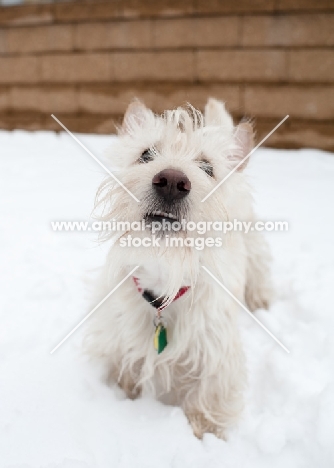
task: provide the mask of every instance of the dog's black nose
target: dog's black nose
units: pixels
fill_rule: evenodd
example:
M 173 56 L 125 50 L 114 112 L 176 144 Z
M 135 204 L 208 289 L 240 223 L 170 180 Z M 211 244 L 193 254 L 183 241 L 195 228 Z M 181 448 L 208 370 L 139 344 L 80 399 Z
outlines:
M 177 199 L 181 199 L 188 195 L 191 189 L 191 183 L 187 176 L 182 172 L 175 169 L 169 168 L 162 171 L 155 175 L 152 180 L 152 184 L 157 193 L 167 201 L 170 202 Z

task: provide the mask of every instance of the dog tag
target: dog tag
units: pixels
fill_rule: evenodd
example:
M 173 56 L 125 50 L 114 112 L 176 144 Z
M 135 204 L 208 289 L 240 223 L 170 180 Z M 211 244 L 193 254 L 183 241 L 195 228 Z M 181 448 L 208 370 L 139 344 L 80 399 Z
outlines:
M 156 328 L 154 338 L 154 346 L 158 354 L 159 354 L 164 350 L 168 343 L 167 340 L 167 330 L 161 322 Z

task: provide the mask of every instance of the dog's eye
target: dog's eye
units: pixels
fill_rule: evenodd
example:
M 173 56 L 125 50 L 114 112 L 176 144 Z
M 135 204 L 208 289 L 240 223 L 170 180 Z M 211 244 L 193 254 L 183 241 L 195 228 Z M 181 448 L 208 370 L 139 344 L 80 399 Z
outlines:
M 211 163 L 210 164 L 207 160 L 203 160 L 199 162 L 200 166 L 200 167 L 208 176 L 213 177 L 214 175 L 213 171 L 213 167 Z
M 140 163 L 147 163 L 153 160 L 154 159 L 150 149 L 148 149 L 144 151 L 138 161 Z

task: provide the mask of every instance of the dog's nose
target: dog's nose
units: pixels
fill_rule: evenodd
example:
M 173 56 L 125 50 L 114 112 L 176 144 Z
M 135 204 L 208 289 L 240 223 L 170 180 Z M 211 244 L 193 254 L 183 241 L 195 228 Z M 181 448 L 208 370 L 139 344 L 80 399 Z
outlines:
M 152 184 L 157 193 L 167 201 L 170 202 L 177 199 L 181 199 L 188 195 L 191 189 L 191 183 L 187 176 L 182 172 L 175 169 L 169 168 L 162 171 L 155 175 L 152 180 Z

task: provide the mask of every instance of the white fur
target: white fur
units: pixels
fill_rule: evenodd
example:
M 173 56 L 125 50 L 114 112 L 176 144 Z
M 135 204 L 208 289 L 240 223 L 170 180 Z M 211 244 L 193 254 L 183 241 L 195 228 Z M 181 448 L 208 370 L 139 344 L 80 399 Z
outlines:
M 269 256 L 263 239 L 256 233 L 234 232 L 224 236 L 224 246 L 207 248 L 201 251 L 191 248 L 122 248 L 112 234 L 114 242 L 98 285 L 97 300 L 101 300 L 136 264 L 140 267 L 135 274 L 139 279 L 142 287 L 166 298 L 168 307 L 162 312 L 167 323 L 169 344 L 161 354 L 156 353 L 153 344 L 155 309 L 141 297 L 133 281 L 129 278 L 95 313 L 86 342 L 90 352 L 104 361 L 111 379 L 118 382 L 130 398 L 149 391 L 162 400 L 178 404 L 184 409 L 196 435 L 200 437 L 207 431 L 224 438 L 226 429 L 237 421 L 243 407 L 243 392 L 246 382 L 245 359 L 240 340 L 237 321 L 238 305 L 210 277 L 200 266 L 205 266 L 236 296 L 252 309 L 267 306 L 270 299 L 270 286 L 268 270 Z M 169 166 L 183 171 L 191 181 L 192 188 L 187 198 L 187 207 L 180 215 L 191 221 L 227 221 L 235 218 L 244 221 L 254 221 L 251 192 L 242 170 L 235 171 L 231 177 L 202 204 L 202 199 L 248 152 L 252 136 L 250 124 L 241 124 L 236 128 L 223 103 L 210 98 L 204 116 L 190 106 L 167 112 L 158 117 L 137 100 L 129 106 L 110 158 L 112 165 L 119 167 L 115 175 L 140 199 L 139 204 L 110 178 L 99 189 L 96 205 L 103 207 L 102 220 L 140 221 L 154 202 L 150 196 L 153 176 Z M 147 164 L 138 164 L 138 159 L 144 150 L 154 146 L 159 156 Z M 199 166 L 198 160 L 204 158 L 213 164 L 215 179 L 210 178 Z M 190 285 L 189 292 L 176 301 L 171 301 L 179 289 L 183 285 Z M 135 237 L 147 237 L 149 233 L 134 232 Z M 239 139 L 240 132 L 251 132 L 246 138 Z M 205 236 L 216 237 L 218 232 L 207 232 Z

